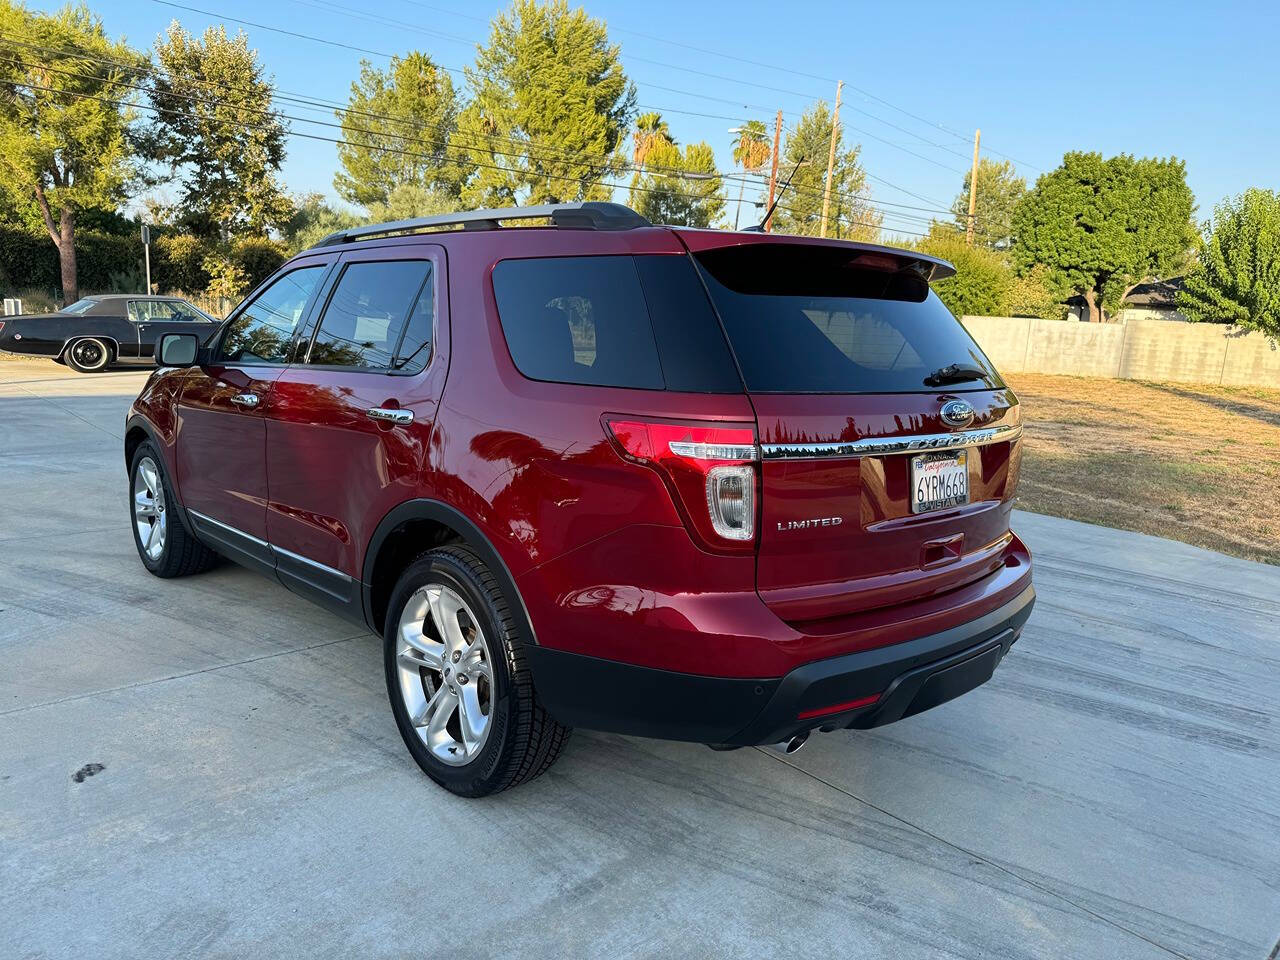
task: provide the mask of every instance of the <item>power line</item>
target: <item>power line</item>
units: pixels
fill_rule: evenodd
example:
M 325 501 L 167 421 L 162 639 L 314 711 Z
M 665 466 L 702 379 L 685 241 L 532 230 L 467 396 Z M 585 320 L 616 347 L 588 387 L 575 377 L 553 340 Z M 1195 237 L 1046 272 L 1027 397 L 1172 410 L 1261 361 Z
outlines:
M 176 114 L 178 111 L 88 94 L 79 93 L 30 83 L 22 83 L 22 87 L 108 104 L 117 108 L 130 107 L 144 110 L 158 114 Z M 538 174 L 550 180 L 576 183 L 589 186 L 594 185 L 623 190 L 633 189 L 628 185 L 607 181 L 542 172 Z M 704 195 L 675 190 L 669 187 L 653 187 L 635 186 L 641 192 L 663 193 L 693 199 L 708 199 Z M 435 159 L 430 155 L 381 145 L 356 143 L 355 145 L 386 152 L 426 159 Z M 345 142 L 335 138 L 285 129 L 284 136 L 338 144 Z M 868 229 L 869 225 L 844 216 L 831 218 L 855 228 Z M 514 173 L 525 172 L 497 165 L 478 163 L 479 167 Z M 908 234 L 912 231 L 895 230 L 896 233 Z M 926 236 L 917 232 L 916 236 Z M 262 129 L 260 124 L 255 129 Z
M 396 55 L 325 38 L 247 20 L 167 0 L 151 0 L 158 4 L 185 10 L 296 38 L 381 57 L 388 60 Z M 645 81 L 648 87 L 668 92 L 770 113 L 772 109 L 763 105 L 746 103 L 736 100 Z M 896 149 L 952 172 L 960 174 L 964 171 L 928 157 L 893 141 L 862 129 L 850 126 L 849 128 Z M 465 69 L 443 66 L 442 68 L 465 76 Z M 858 111 L 879 120 L 874 114 Z M 794 94 L 814 100 L 805 94 Z M 790 115 L 795 116 L 794 111 L 787 111 Z M 947 149 L 931 143 L 936 148 Z M 777 92 L 777 88 L 767 88 Z
M 441 149 L 459 151 L 486 150 L 495 155 L 536 161 L 567 162 L 587 160 L 587 166 L 598 165 L 602 170 L 607 168 L 607 163 L 592 164 L 593 156 L 589 154 L 559 152 L 559 156 L 532 152 L 526 141 L 494 135 L 454 134 L 462 139 L 470 139 L 473 145 L 469 147 L 451 144 L 442 145 Z M 349 124 L 339 124 L 257 108 L 246 108 L 252 113 L 344 130 L 379 137 L 390 136 L 403 141 L 436 146 L 433 142 L 417 137 L 359 127 Z M 5 40 L 10 43 L 29 48 L 48 50 L 97 62 L 115 65 L 139 75 L 156 72 L 154 66 L 147 70 L 135 64 L 82 53 Z M 390 121 L 420 131 L 424 126 L 399 116 L 360 111 L 321 101 L 310 101 L 310 103 L 320 103 L 340 114 L 355 115 Z M 626 164 L 619 168 L 619 172 L 629 171 L 640 173 L 664 174 L 683 179 L 705 179 L 705 175 L 695 174 L 681 168 Z M 857 201 L 870 208 L 880 210 L 884 206 L 948 214 L 951 212 L 940 207 L 927 208 L 885 201 L 875 201 L 870 198 L 853 195 Z M 748 183 L 752 180 L 748 174 L 739 175 L 731 172 L 713 171 L 711 175 L 730 183 Z M 475 146 L 477 139 L 481 142 L 497 140 L 507 142 L 523 148 L 520 152 L 502 151 L 489 146 Z M 225 102 L 221 100 L 171 93 L 167 95 L 194 102 L 209 104 Z M 147 87 L 107 78 L 98 78 L 105 82 L 143 92 L 149 92 Z M 197 78 L 197 82 L 223 89 L 241 90 L 245 88 Z M 818 196 L 817 191 L 807 191 L 795 186 L 791 193 L 814 197 Z M 53 72 L 89 79 L 96 79 L 86 75 L 45 67 Z M 353 143 L 353 145 L 369 147 L 369 144 Z M 493 167 L 502 170 L 512 170 L 506 167 Z M 417 154 L 426 158 L 432 155 Z M 24 65 L 22 61 L 10 60 Z M 904 189 L 891 184 L 896 189 Z

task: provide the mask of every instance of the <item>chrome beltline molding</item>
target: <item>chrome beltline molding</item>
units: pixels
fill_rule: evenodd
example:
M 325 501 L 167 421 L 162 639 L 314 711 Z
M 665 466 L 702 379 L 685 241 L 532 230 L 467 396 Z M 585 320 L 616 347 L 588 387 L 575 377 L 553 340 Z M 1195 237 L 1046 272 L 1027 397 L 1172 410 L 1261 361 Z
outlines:
M 858 457 L 926 451 L 941 451 L 1015 440 L 1022 435 L 1023 426 L 1007 424 L 952 433 L 906 435 L 889 438 L 867 438 L 846 442 L 761 444 L 762 459 L 806 459 L 844 457 Z

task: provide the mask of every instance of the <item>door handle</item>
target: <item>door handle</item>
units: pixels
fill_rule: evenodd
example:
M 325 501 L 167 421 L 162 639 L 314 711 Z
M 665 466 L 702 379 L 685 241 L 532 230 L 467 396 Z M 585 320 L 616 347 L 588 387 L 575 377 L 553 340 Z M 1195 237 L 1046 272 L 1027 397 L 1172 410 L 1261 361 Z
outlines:
M 410 410 L 378 407 L 366 410 L 366 415 L 371 419 L 395 425 L 408 425 L 414 421 L 414 413 Z
M 234 395 L 230 398 L 232 403 L 242 407 L 251 408 L 257 407 L 259 403 L 259 397 L 252 393 L 243 393 Z

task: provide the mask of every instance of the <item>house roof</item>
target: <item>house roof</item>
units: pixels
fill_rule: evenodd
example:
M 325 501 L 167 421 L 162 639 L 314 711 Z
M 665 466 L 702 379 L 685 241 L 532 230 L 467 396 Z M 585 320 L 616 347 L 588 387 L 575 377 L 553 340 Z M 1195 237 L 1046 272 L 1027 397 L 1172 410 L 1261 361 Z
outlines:
M 1177 309 L 1177 293 L 1182 289 L 1185 277 L 1177 277 L 1168 279 L 1140 284 L 1133 288 L 1123 305 L 1152 309 Z

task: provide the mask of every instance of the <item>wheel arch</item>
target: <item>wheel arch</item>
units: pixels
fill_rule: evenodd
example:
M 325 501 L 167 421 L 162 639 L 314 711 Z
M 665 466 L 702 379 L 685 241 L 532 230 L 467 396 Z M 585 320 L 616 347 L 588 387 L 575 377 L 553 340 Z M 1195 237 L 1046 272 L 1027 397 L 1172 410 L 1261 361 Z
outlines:
M 196 533 L 187 516 L 173 463 L 169 460 L 171 445 L 166 443 L 152 423 L 140 415 L 134 414 L 127 419 L 124 443 L 124 463 L 127 476 L 131 469 L 133 458 L 138 447 L 144 442 L 149 441 L 155 448 L 168 477 L 170 486 L 178 509 L 173 511 L 189 534 L 195 537 Z
M 118 360 L 120 356 L 119 342 L 117 338 L 107 335 L 85 333 L 67 337 L 54 359 L 65 364 L 65 355 L 70 346 L 77 341 L 89 339 L 103 342 L 108 348 L 109 353 L 108 364 L 113 358 Z
M 497 581 L 509 609 L 528 638 L 536 644 L 536 636 L 526 607 L 508 567 L 489 539 L 477 525 L 457 509 L 443 502 L 429 499 L 415 499 L 398 504 L 378 525 L 366 550 L 362 571 L 362 587 L 364 615 L 367 624 L 377 635 L 382 635 L 389 601 L 400 573 L 411 561 L 427 549 L 448 543 L 460 543 L 474 550 L 487 565 Z

